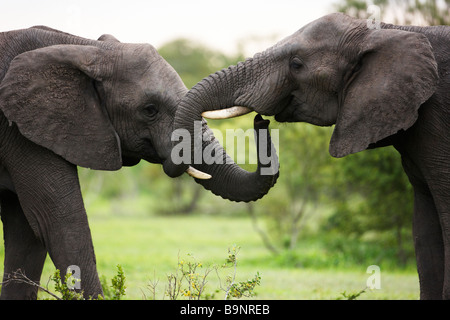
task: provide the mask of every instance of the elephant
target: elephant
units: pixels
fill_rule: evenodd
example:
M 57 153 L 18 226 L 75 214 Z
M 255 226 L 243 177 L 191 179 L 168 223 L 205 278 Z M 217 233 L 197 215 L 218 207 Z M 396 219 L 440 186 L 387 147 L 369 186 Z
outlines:
M 192 132 L 192 121 L 201 117 L 221 119 L 241 115 L 253 111 L 266 116 L 273 116 L 277 122 L 305 122 L 319 126 L 334 126 L 329 145 L 329 154 L 338 158 L 367 149 L 392 146 L 400 153 L 403 167 L 414 191 L 413 237 L 420 287 L 420 299 L 450 299 L 450 67 L 450 26 L 400 26 L 383 23 L 378 26 L 364 19 L 357 19 L 341 13 L 333 13 L 314 20 L 268 49 L 245 60 L 208 76 L 192 88 L 181 101 L 175 115 L 174 128 L 183 128 Z M 187 163 L 179 166 L 185 168 Z
M 177 73 L 151 44 L 122 43 L 113 36 L 106 34 L 95 40 L 86 39 L 44 26 L 0 33 L 0 185 L 1 219 L 3 223 L 5 250 L 3 285 L 1 292 L 1 299 L 36 299 L 38 287 L 14 281 L 11 276 L 19 269 L 33 282 L 39 283 L 47 252 L 62 276 L 69 268 L 78 281 L 74 287 L 87 298 L 103 294 L 97 271 L 95 254 L 77 172 L 77 166 L 98 170 L 117 170 L 124 166 L 134 166 L 142 159 L 150 163 L 162 164 L 163 171 L 172 179 L 186 172 L 198 181 L 209 180 L 210 191 L 234 201 L 253 201 L 260 198 L 274 185 L 277 175 L 265 175 L 245 171 L 232 161 L 223 166 L 209 165 L 204 173 L 195 169 L 195 165 L 186 167 L 181 171 L 169 161 L 173 143 L 171 139 L 175 112 L 181 99 L 188 90 Z M 270 141 L 267 131 L 269 122 L 258 115 L 255 119 L 256 136 Z M 201 129 L 206 136 L 213 136 L 210 129 L 203 120 Z M 230 168 L 234 171 L 225 175 L 218 166 Z M 217 142 L 204 140 L 202 145 L 206 148 Z M 248 183 L 259 186 L 258 190 L 244 186 Z M 245 190 L 241 193 L 235 191 L 241 187 Z

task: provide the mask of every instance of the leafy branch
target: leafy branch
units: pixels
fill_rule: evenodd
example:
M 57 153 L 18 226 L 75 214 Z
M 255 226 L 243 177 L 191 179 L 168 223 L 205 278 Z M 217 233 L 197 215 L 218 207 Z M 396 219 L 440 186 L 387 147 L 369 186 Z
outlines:
M 12 282 L 23 283 L 35 287 L 51 296 L 52 297 L 57 300 L 85 300 L 82 290 L 81 292 L 75 291 L 70 285 L 74 281 L 80 281 L 72 278 L 73 275 L 69 269 L 63 281 L 60 274 L 60 270 L 57 269 L 49 279 L 49 283 L 51 281 L 54 283 L 55 293 L 48 289 L 48 282 L 46 287 L 41 286 L 40 284 L 28 278 L 22 270 L 18 268 L 18 270 L 7 275 L 6 280 L 2 282 L 2 286 L 6 286 Z M 104 293 L 105 297 L 99 296 L 97 298 L 91 297 L 89 299 L 108 300 L 120 300 L 125 294 L 125 276 L 122 267 L 118 264 L 118 273 L 111 281 L 112 292 L 107 285 L 103 284 Z
M 196 261 L 195 259 L 191 260 L 178 258 L 178 263 L 176 271 L 167 275 L 167 284 L 164 293 L 171 300 L 176 300 L 180 298 L 186 297 L 190 300 L 211 299 L 215 298 L 215 293 L 222 291 L 225 293 L 225 300 L 232 298 L 250 297 L 255 295 L 254 290 L 257 285 L 260 285 L 261 278 L 258 272 L 254 278 L 246 281 L 236 282 L 237 270 L 237 255 L 240 249 L 239 247 L 228 248 L 228 256 L 223 265 L 215 265 L 204 267 L 203 263 Z M 219 288 L 212 293 L 206 293 L 207 282 L 207 278 L 214 269 L 219 281 Z M 232 268 L 233 272 L 227 276 L 224 284 L 223 284 L 218 270 Z M 160 281 L 150 281 L 148 287 L 152 294 L 153 299 L 155 299 L 156 293 L 156 287 Z
M 2 286 L 6 286 L 11 283 L 14 282 L 20 283 L 24 283 L 31 286 L 36 287 L 40 290 L 48 294 L 58 300 L 63 300 L 63 299 L 47 289 L 43 287 L 39 284 L 30 279 L 25 275 L 21 269 L 19 269 L 9 274 L 7 274 L 7 278 L 6 280 L 2 282 Z M 59 270 L 58 273 L 59 275 Z

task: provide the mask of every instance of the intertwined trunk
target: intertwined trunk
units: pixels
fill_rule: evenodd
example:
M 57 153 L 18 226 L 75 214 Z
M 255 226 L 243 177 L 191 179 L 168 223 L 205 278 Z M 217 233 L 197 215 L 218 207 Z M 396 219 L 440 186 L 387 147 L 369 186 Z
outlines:
M 215 194 L 227 199 L 235 201 L 254 201 L 264 196 L 275 183 L 278 177 L 278 159 L 270 137 L 268 128 L 269 120 L 263 120 L 261 116 L 257 115 L 254 122 L 258 156 L 258 169 L 254 172 L 249 172 L 241 168 L 228 156 L 219 143 L 213 136 L 211 130 L 203 123 L 202 136 L 212 136 L 211 141 L 204 141 L 201 146 L 202 150 L 198 150 L 199 145 L 195 143 L 196 139 L 201 139 L 195 129 L 195 123 L 202 121 L 202 113 L 206 111 L 229 108 L 236 105 L 245 106 L 246 100 L 250 100 L 251 92 L 246 90 L 247 83 L 251 83 L 251 66 L 254 62 L 252 58 L 211 75 L 200 82 L 190 90 L 179 106 L 177 110 L 174 122 L 174 129 L 184 129 L 188 131 L 191 137 L 191 166 L 209 174 L 213 177 L 208 180 L 196 180 Z M 200 165 L 195 163 L 194 154 L 206 149 L 213 149 L 224 155 L 222 163 L 207 164 L 203 161 Z M 260 155 L 268 155 L 271 161 L 262 163 Z M 183 164 L 174 167 L 185 169 L 188 164 Z M 259 143 L 267 140 L 267 144 Z M 271 168 L 268 172 L 263 169 Z

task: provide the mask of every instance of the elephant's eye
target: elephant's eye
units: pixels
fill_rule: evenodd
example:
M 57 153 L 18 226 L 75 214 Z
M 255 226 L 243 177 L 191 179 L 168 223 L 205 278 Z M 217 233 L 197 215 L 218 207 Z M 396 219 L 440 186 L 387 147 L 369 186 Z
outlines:
M 362 59 L 360 59 L 353 69 L 352 72 L 354 74 L 358 72 L 359 72 L 362 67 Z
M 148 104 L 143 107 L 143 111 L 146 116 L 151 118 L 155 117 L 158 112 L 158 110 L 154 104 Z
M 301 59 L 297 57 L 293 57 L 290 62 L 290 68 L 295 71 L 296 71 L 300 70 L 303 66 L 303 63 Z

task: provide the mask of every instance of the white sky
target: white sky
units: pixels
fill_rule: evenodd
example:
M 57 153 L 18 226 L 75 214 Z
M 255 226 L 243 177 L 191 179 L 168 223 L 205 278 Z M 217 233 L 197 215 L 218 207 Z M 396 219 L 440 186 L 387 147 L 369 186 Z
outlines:
M 252 45 L 246 45 L 246 54 L 251 55 L 272 45 L 277 41 L 291 34 L 306 24 L 326 14 L 333 12 L 333 5 L 338 0 L 228 0 L 224 1 L 210 0 L 106 0 L 83 0 L 79 1 L 53 0 L 2 0 L 0 15 L 0 32 L 29 27 L 35 25 L 44 25 L 80 36 L 95 39 L 105 33 L 111 34 L 123 42 L 141 42 L 150 43 L 156 47 L 176 38 L 183 37 L 198 41 L 210 47 L 231 53 L 236 50 L 238 42 L 253 37 L 260 40 L 252 41 Z

